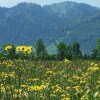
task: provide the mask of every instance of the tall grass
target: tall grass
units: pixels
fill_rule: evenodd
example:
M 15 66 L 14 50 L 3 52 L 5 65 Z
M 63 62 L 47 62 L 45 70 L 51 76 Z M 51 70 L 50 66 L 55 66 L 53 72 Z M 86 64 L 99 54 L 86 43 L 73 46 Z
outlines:
M 63 60 L 65 61 L 35 61 L 17 60 L 8 60 L 4 61 L 1 61 L 0 64 L 0 99 L 3 100 L 100 100 L 100 62 L 98 61 L 84 61 L 84 62 L 79 60 L 75 61 Z

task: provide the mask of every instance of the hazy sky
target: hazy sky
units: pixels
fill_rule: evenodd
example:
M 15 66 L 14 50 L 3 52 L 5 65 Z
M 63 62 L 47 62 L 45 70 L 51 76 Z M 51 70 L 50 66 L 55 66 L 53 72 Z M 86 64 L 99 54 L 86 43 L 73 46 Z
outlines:
M 18 4 L 18 3 L 23 2 L 31 2 L 42 5 L 50 4 L 55 3 L 66 1 L 72 1 L 76 2 L 85 3 L 89 4 L 93 6 L 100 7 L 100 0 L 0 0 L 0 6 L 5 7 L 11 7 Z

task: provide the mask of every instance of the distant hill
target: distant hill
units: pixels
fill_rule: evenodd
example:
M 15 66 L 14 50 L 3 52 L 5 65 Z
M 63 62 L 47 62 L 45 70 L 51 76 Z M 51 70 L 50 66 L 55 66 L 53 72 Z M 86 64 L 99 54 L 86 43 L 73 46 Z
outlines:
M 11 43 L 17 45 L 33 45 L 34 47 L 34 43 L 38 40 L 36 39 L 42 38 L 46 45 L 50 53 L 55 53 L 56 51 L 55 44 L 62 40 L 66 42 L 68 45 L 73 43 L 74 42 L 79 42 L 81 45 L 82 51 L 86 53 L 90 53 L 92 49 L 96 47 L 96 41 L 99 36 L 100 38 L 100 9 L 86 4 L 68 1 L 66 2 L 58 3 L 50 5 L 47 5 L 42 7 L 39 5 L 31 3 L 21 3 L 11 8 L 0 8 L 0 46 L 4 45 L 2 44 Z M 52 50 L 51 48 L 52 46 Z

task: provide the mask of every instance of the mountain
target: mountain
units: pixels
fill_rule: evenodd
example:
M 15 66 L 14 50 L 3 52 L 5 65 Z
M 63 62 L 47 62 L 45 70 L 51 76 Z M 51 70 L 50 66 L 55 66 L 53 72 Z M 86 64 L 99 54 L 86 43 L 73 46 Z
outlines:
M 98 9 L 91 6 L 83 3 L 79 3 L 68 1 L 66 2 L 65 0 L 65 2 L 54 4 L 47 6 L 43 6 L 49 11 L 47 12 L 55 13 L 59 16 L 65 17 L 68 18 L 72 18 L 70 19 L 74 18 L 78 18 L 76 17 L 81 18 L 88 16 L 90 16 L 94 14 L 99 11 Z
M 90 53 L 92 49 L 96 47 L 96 41 L 99 36 L 100 38 L 100 27 L 99 29 L 100 23 L 100 9 L 83 3 L 79 3 L 68 1 L 66 2 L 58 3 L 50 5 L 41 6 L 36 4 L 30 3 L 21 3 L 11 8 L 0 8 L 0 46 L 1 46 L 7 43 L 11 43 L 17 46 L 18 45 L 34 45 L 37 40 L 37 39 L 42 38 L 45 43 L 49 52 L 50 52 L 54 53 L 56 49 L 55 46 L 55 44 L 62 40 L 66 42 L 68 45 L 73 43 L 74 42 L 79 42 L 81 46 L 82 51 L 86 53 Z

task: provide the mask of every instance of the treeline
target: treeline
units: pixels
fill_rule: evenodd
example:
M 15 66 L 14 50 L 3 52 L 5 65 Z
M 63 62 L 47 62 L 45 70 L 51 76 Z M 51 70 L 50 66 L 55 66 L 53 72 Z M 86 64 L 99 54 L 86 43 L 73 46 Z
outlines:
M 56 45 L 57 49 L 57 53 L 55 54 L 49 54 L 48 51 L 47 51 L 43 41 L 41 40 L 43 39 L 41 39 L 37 40 L 37 41 L 34 47 L 35 47 L 35 51 L 33 51 L 31 47 L 20 48 L 22 49 L 21 51 L 19 47 L 18 50 L 20 51 L 16 51 L 16 47 L 12 44 L 8 44 L 4 45 L 1 52 L 0 53 L 0 59 L 23 59 L 34 60 L 32 59 L 39 60 L 61 60 L 65 59 L 65 58 L 70 60 L 77 59 L 83 59 L 81 60 L 88 59 L 92 59 L 92 60 L 96 59 L 100 60 L 100 39 L 98 39 L 97 47 L 92 51 L 90 55 L 84 54 L 82 52 L 80 48 L 80 44 L 76 42 L 76 43 L 71 44 L 73 45 L 67 45 L 62 41 L 60 42 Z

